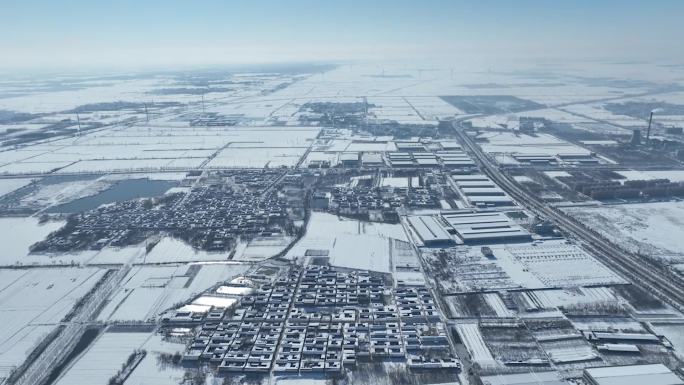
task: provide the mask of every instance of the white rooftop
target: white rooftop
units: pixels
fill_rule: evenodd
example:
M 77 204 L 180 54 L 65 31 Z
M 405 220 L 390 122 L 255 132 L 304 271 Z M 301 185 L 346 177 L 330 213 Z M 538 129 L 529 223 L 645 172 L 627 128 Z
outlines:
M 661 364 L 650 364 L 648 365 L 636 365 L 624 366 L 604 367 L 585 369 L 585 375 L 596 385 L 684 385 L 684 382 L 665 366 Z
M 486 376 L 480 377 L 484 385 L 564 385 L 568 383 L 560 380 L 557 372 L 549 371 L 551 372 L 537 372 L 513 374 L 505 374 Z
M 423 243 L 440 242 L 444 242 L 453 241 L 453 239 L 447 231 L 436 220 L 436 219 L 430 216 L 413 216 L 408 218 L 409 223 L 420 238 Z
M 510 240 L 512 238 L 529 238 L 530 234 L 524 229 L 509 218 L 503 213 L 499 212 L 479 212 L 475 213 L 443 213 L 442 216 L 456 231 L 461 239 L 465 242 L 478 242 L 487 240 L 490 241 L 499 238 Z

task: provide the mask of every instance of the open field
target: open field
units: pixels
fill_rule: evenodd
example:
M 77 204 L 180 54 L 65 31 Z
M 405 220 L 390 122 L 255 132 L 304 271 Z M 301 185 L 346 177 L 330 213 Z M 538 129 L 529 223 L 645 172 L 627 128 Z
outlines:
M 632 251 L 646 254 L 654 258 L 664 260 L 670 263 L 684 263 L 684 239 L 672 235 L 679 233 L 684 225 L 684 202 L 674 201 L 670 202 L 662 202 L 631 204 L 606 205 L 588 208 L 568 208 L 567 212 L 583 221 L 600 233 Z
M 20 365 L 33 348 L 65 318 L 83 296 L 89 292 L 105 273 L 104 269 L 88 268 L 33 268 L 29 269 L 0 269 L 0 321 L 3 326 L 0 332 L 0 378 L 6 375 L 12 367 Z
M 313 212 L 309 221 L 305 236 L 295 244 L 287 254 L 287 258 L 302 258 L 308 255 L 312 255 L 311 251 L 321 251 L 330 258 L 330 263 L 335 266 L 386 272 L 390 272 L 390 239 L 408 240 L 401 225 L 363 222 L 358 220 L 348 219 L 325 213 Z
M 111 377 L 115 376 L 130 356 L 135 351 L 144 347 L 150 336 L 149 332 L 104 331 L 78 359 L 61 377 L 55 384 L 60 385 L 79 385 L 104 384 L 108 382 Z
M 101 312 L 99 317 L 100 321 L 142 321 L 153 320 L 163 312 L 220 282 L 228 281 L 246 272 L 250 265 L 238 264 L 178 264 L 163 266 L 142 266 L 134 267 L 124 279 L 121 287 L 115 292 Z

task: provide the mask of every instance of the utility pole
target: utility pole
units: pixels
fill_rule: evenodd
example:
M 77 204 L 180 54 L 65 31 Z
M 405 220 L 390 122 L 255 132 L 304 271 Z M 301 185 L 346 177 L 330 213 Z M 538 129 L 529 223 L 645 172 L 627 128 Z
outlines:
M 77 119 L 78 129 L 77 133 L 77 137 L 80 137 L 81 132 L 81 128 L 80 117 L 78 113 L 78 112 L 76 113 Z

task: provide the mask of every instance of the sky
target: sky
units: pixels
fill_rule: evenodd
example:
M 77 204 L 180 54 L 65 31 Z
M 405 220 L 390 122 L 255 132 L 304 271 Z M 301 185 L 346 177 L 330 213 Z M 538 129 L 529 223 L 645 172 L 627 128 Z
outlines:
M 670 0 L 564 0 L 471 0 L 318 0 L 107 0 L 0 0 L 0 68 L 33 69 L 105 67 L 173 67 L 278 62 L 326 62 L 368 60 L 449 60 L 468 57 L 486 57 L 496 61 L 523 58 L 645 60 L 651 59 L 684 62 L 684 1 Z

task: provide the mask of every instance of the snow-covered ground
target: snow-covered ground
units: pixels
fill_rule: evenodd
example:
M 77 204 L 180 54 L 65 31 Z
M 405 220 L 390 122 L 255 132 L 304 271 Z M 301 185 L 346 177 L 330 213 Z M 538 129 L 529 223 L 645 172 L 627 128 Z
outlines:
M 633 251 L 647 254 L 657 258 L 671 259 L 680 263 L 684 262 L 684 238 L 675 234 L 681 234 L 684 227 L 684 202 L 680 201 L 671 202 L 663 202 L 605 205 L 597 207 L 580 207 L 563 209 L 569 213 L 616 243 Z
M 316 212 L 312 212 L 305 236 L 288 251 L 286 258 L 301 258 L 307 256 L 307 250 L 327 251 L 331 264 L 337 266 L 386 272 L 390 272 L 390 239 L 409 241 L 401 225 L 367 222 L 338 217 L 331 214 Z
M 183 377 L 185 370 L 179 367 L 175 367 L 171 365 L 159 365 L 159 359 L 161 354 L 172 355 L 178 352 L 182 354 L 185 350 L 185 345 L 180 343 L 175 343 L 164 341 L 160 335 L 154 334 L 146 340 L 142 347 L 147 353 L 146 357 L 144 358 L 125 382 L 126 385 L 174 385 L 182 383 Z
M 153 319 L 166 310 L 197 295 L 217 283 L 230 280 L 242 274 L 248 269 L 248 264 L 208 264 L 204 265 L 178 264 L 162 266 L 135 266 L 124 279 L 123 284 L 115 293 L 99 315 L 99 319 L 103 321 L 142 321 Z
M 32 217 L 5 217 L 0 219 L 0 243 L 2 246 L 2 252 L 0 252 L 0 265 L 28 264 L 36 260 L 41 260 L 45 263 L 49 263 L 49 258 L 44 256 L 36 255 L 29 256 L 29 247 L 35 243 L 42 240 L 50 233 L 57 230 L 63 226 L 65 222 L 61 221 L 50 221 L 40 224 L 38 218 Z
M 0 330 L 0 379 L 14 366 L 21 364 L 26 357 L 39 341 L 55 328 L 74 306 L 98 281 L 106 270 L 94 268 L 32 268 L 30 269 L 0 269 L 0 322 L 3 326 Z
M 109 379 L 115 375 L 126 362 L 129 356 L 136 350 L 141 349 L 151 337 L 150 332 L 108 332 L 106 331 L 98 337 L 78 359 L 61 377 L 56 383 L 56 385 L 81 385 L 104 384 L 108 383 Z
M 253 262 L 257 262 L 274 256 L 281 252 L 293 241 L 293 237 L 287 236 L 280 236 L 276 237 L 261 237 L 250 240 L 245 246 L 238 249 L 232 259 L 238 261 Z
M 229 253 L 209 252 L 195 249 L 183 241 L 175 238 L 167 237 L 163 237 L 144 258 L 145 263 L 185 262 L 208 261 L 226 261 L 230 257 Z
M 21 179 L 0 179 L 0 196 L 3 196 L 29 184 L 34 180 L 26 177 Z

